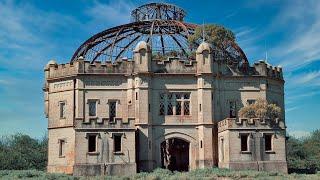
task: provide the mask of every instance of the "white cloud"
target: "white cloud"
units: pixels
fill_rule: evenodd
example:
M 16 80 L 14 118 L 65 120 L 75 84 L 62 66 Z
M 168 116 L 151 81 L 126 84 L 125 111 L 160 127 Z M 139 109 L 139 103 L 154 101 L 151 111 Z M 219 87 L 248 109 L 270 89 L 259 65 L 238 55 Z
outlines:
M 98 25 L 98 30 L 100 27 L 100 30 L 112 26 L 124 24 L 130 22 L 131 11 L 135 8 L 135 5 L 131 3 L 133 2 L 121 0 L 119 1 L 112 1 L 108 3 L 105 3 L 95 2 L 93 6 L 86 11 L 87 15 L 89 15 L 92 19 L 91 23 L 90 24 L 97 27 Z
M 299 109 L 299 107 L 298 106 L 294 106 L 296 107 L 286 108 L 286 111 L 285 112 L 287 113 L 291 111 Z
M 2 79 L 0 79 L 0 84 L 5 85 L 11 84 L 10 83 L 10 82 L 6 80 Z
M 296 87 L 297 85 L 312 86 L 316 86 L 320 85 L 320 70 L 316 70 L 316 71 L 305 72 L 301 73 L 297 73 L 293 75 L 288 76 L 287 80 L 290 85 L 290 87 Z
M 320 30 L 320 1 L 290 1 L 285 9 L 284 8 L 274 21 L 273 25 L 272 25 L 274 29 L 278 28 L 287 28 L 288 30 L 285 40 L 277 46 L 272 49 L 273 55 L 280 60 L 280 64 L 290 71 L 303 67 L 315 61 L 320 61 L 320 39 L 318 38 Z
M 305 138 L 311 135 L 311 133 L 307 131 L 302 131 L 296 130 L 298 131 L 288 131 L 288 133 L 289 135 L 294 137 L 297 138 Z
M 8 67 L 10 69 L 22 69 L 26 71 L 42 69 L 52 53 L 61 49 L 61 45 L 52 42 L 52 35 L 58 28 L 61 33 L 68 31 L 65 29 L 72 30 L 71 27 L 78 26 L 79 24 L 77 20 L 70 16 L 63 15 L 58 13 L 41 10 L 25 2 L 3 1 L 0 4 L 0 46 L 1 48 L 0 55 L 2 66 Z

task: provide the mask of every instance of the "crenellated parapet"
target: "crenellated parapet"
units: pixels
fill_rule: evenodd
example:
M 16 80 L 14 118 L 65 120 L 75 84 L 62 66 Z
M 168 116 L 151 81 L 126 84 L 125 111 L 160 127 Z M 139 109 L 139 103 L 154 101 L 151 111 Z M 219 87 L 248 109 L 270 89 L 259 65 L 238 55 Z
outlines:
M 285 129 L 285 125 L 283 121 L 279 119 L 278 118 L 273 120 L 269 119 L 253 118 L 227 118 L 223 120 L 218 122 L 218 132 L 221 132 L 226 130 L 237 129 L 246 129 L 250 130 L 267 129 Z
M 282 67 L 278 66 L 276 67 L 269 64 L 262 60 L 254 63 L 253 67 L 249 68 L 250 73 L 244 71 L 238 64 L 231 64 L 226 61 L 216 61 L 214 54 L 214 50 L 212 49 L 211 45 L 205 42 L 201 43 L 194 53 L 195 57 L 185 57 L 173 52 L 165 55 L 153 55 L 152 50 L 149 44 L 143 41 L 138 43 L 133 51 L 134 54 L 133 59 L 123 58 L 112 61 L 96 61 L 92 62 L 88 61 L 81 56 L 76 61 L 72 61 L 72 63 L 58 64 L 54 61 L 49 61 L 44 70 L 46 79 L 54 79 L 75 76 L 79 74 L 120 74 L 127 75 L 139 73 L 191 73 L 200 75 L 201 74 L 219 74 L 223 76 L 236 76 L 249 75 L 270 77 L 270 78 L 283 80 Z M 232 73 L 229 73 L 231 69 Z
M 76 119 L 75 124 L 75 128 L 83 128 L 87 129 L 94 128 L 110 128 L 115 129 L 126 128 L 130 129 L 135 128 L 135 118 L 129 118 L 125 120 L 122 119 L 124 118 L 116 118 L 113 120 L 111 122 L 109 118 L 92 118 L 87 120 L 89 121 L 85 121 L 81 118 L 78 119 Z
M 264 61 L 265 60 L 261 60 L 255 63 L 254 64 L 255 71 L 259 74 L 258 75 L 269 77 L 277 79 L 283 79 L 283 75 L 282 68 L 281 66 L 272 66 Z

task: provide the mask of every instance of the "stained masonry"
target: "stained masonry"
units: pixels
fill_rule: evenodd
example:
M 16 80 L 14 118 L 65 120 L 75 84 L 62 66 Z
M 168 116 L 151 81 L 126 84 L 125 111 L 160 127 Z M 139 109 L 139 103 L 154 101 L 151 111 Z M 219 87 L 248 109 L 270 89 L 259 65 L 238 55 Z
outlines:
M 83 56 L 74 55 L 74 59 L 68 64 L 58 64 L 54 61 L 50 61 L 45 68 L 45 113 L 48 119 L 48 172 L 59 172 L 77 175 L 128 175 L 143 171 L 150 171 L 158 167 L 184 171 L 199 168 L 218 166 L 224 168 L 265 170 L 287 172 L 286 153 L 286 130 L 284 113 L 273 123 L 265 119 L 247 119 L 238 117 L 237 113 L 240 108 L 260 98 L 277 104 L 284 112 L 284 82 L 281 67 L 274 67 L 262 60 L 251 65 L 236 60 L 231 62 L 222 58 L 216 58 L 214 48 L 209 44 L 203 41 L 197 48 L 195 57 L 187 60 L 181 55 L 171 55 L 162 60 L 156 59 L 154 55 L 154 44 L 143 41 L 134 44 L 131 58 L 120 58 L 110 61 L 87 60 L 88 49 L 81 52 Z

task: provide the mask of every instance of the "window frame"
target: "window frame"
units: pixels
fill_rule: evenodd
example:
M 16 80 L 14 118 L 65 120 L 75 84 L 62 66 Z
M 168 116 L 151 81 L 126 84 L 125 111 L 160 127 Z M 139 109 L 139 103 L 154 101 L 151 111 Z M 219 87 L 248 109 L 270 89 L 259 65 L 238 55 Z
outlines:
M 270 133 L 266 133 L 265 135 L 264 133 L 264 151 L 268 153 L 269 152 L 270 153 L 274 152 L 274 147 L 273 143 L 274 139 L 274 134 Z M 267 144 L 266 141 L 267 143 L 266 138 L 267 136 L 270 137 L 270 149 L 267 149 Z
M 240 142 L 240 152 L 244 154 L 249 153 L 251 153 L 250 145 L 249 140 L 250 142 L 250 133 L 241 133 L 239 134 Z M 243 139 L 241 138 L 246 137 L 246 150 L 243 150 L 243 141 L 242 141 Z
M 66 145 L 66 140 L 64 139 L 58 139 L 58 146 L 59 146 L 58 150 L 58 154 L 59 158 L 64 158 L 65 156 L 65 145 L 66 147 L 65 143 Z
M 123 154 L 123 139 L 125 135 L 123 134 L 125 133 L 114 133 L 112 134 L 113 144 L 113 153 L 116 154 Z M 116 151 L 116 138 L 114 137 L 120 137 L 120 145 L 119 143 L 120 147 L 120 151 Z
M 168 91 L 170 92 L 160 92 L 159 95 L 159 110 L 158 112 L 159 116 L 191 116 L 191 92 L 175 92 Z M 188 104 L 188 111 L 186 111 L 185 106 L 187 102 Z M 178 108 L 178 103 L 179 105 L 179 111 Z
M 98 111 L 98 105 L 100 102 L 100 100 L 98 99 L 88 99 L 87 102 L 88 114 L 89 118 L 95 118 L 99 115 L 97 115 Z M 90 114 L 90 105 L 91 103 L 95 103 L 95 114 L 93 115 Z
M 67 105 L 66 101 L 59 101 L 59 105 L 58 103 L 59 107 L 59 119 L 66 119 L 66 105 Z M 64 107 L 64 109 L 62 109 L 62 108 L 62 103 Z
M 248 98 L 247 100 L 246 98 L 246 104 L 249 105 L 256 103 L 257 99 L 252 98 Z M 249 102 L 252 101 L 252 103 Z
M 109 122 L 114 123 L 116 122 L 116 120 L 118 112 L 118 106 L 120 103 L 121 102 L 117 99 L 109 99 L 108 102 L 108 114 Z M 111 111 L 111 103 L 115 103 L 115 107 L 114 109 L 115 111 L 113 119 L 111 119 L 111 113 L 110 115 Z
M 98 147 L 98 138 L 100 138 L 100 134 L 98 133 L 88 133 L 86 134 L 87 144 L 87 154 L 93 155 L 97 155 L 99 154 Z M 94 136 L 95 138 L 95 151 L 90 151 L 90 137 L 91 137 Z

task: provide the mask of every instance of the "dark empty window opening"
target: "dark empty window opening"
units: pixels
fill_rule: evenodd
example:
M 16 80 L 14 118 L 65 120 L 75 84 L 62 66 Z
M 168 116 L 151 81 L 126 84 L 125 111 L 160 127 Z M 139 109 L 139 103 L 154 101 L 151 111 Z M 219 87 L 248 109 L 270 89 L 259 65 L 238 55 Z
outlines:
M 204 147 L 203 146 L 203 143 L 201 139 L 200 144 L 200 148 Z
M 122 146 L 121 137 L 123 135 L 119 134 L 114 134 L 114 152 L 121 152 L 121 144 Z
M 253 104 L 257 101 L 254 99 L 248 99 L 247 102 L 249 105 Z
M 199 106 L 199 110 L 201 113 L 202 108 L 200 103 Z
M 241 151 L 248 151 L 248 134 L 244 134 L 240 136 L 241 138 Z
M 59 157 L 63 157 L 65 153 L 65 146 L 64 148 L 65 144 L 65 140 L 60 139 L 59 142 Z
M 109 102 L 109 120 L 110 122 L 114 122 L 115 121 L 116 113 L 116 101 L 113 101 Z
M 138 92 L 135 93 L 136 100 L 138 100 Z
M 148 105 L 148 112 L 152 111 L 151 110 L 151 107 L 149 103 Z
M 265 151 L 272 151 L 272 135 L 268 134 L 270 135 L 265 135 Z
M 97 148 L 96 150 L 97 143 L 96 145 L 96 137 L 98 136 L 94 135 L 89 135 L 88 138 L 88 151 L 89 153 L 96 152 Z

